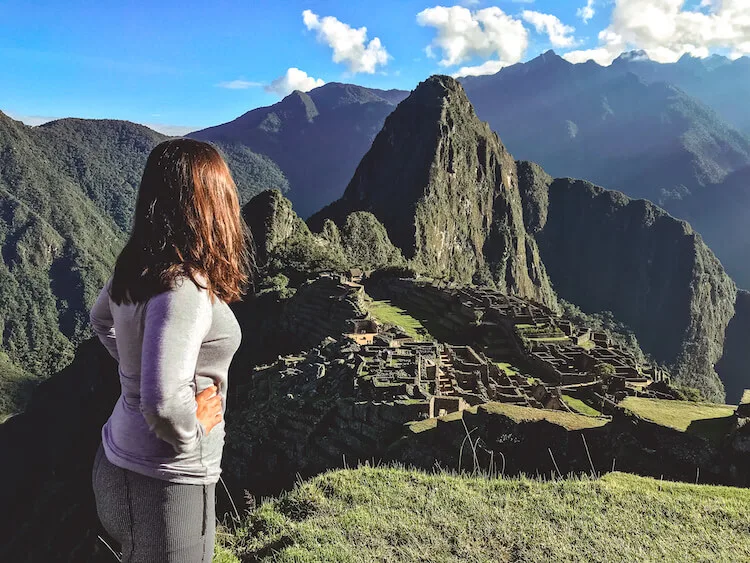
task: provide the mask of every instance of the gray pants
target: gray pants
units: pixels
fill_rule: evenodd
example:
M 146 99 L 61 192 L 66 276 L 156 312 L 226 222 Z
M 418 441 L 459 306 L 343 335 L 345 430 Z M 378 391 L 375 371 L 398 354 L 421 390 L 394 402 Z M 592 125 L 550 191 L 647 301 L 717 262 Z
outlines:
M 100 444 L 92 469 L 92 481 L 98 516 L 104 528 L 113 539 L 120 543 L 122 550 L 122 561 L 128 563 L 210 563 L 212 559 L 215 533 L 215 484 L 207 485 L 179 484 L 145 476 L 116 466 L 108 461 Z

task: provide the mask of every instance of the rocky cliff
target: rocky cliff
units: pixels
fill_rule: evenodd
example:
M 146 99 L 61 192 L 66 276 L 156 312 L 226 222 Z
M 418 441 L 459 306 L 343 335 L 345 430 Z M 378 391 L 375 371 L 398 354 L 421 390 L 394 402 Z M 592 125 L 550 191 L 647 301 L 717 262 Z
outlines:
M 699 388 L 712 400 L 724 400 L 724 388 L 713 366 L 721 358 L 726 327 L 733 316 L 736 288 L 714 255 L 687 223 L 674 218 L 646 200 L 632 200 L 619 192 L 605 190 L 586 182 L 567 179 L 553 180 L 536 165 L 520 162 L 519 167 L 520 189 L 523 196 L 526 223 L 534 233 L 545 265 L 559 296 L 589 312 L 610 311 L 634 330 L 642 347 L 659 361 L 668 365 L 679 383 Z
M 243 209 L 243 215 L 252 233 L 255 244 L 258 264 L 264 274 L 271 275 L 280 272 L 299 280 L 323 271 L 343 271 L 349 268 L 361 268 L 368 270 L 404 264 L 404 259 L 399 249 L 392 244 L 384 227 L 371 212 L 355 212 L 348 215 L 341 222 L 341 228 L 332 221 L 326 219 L 320 233 L 312 233 L 292 208 L 292 203 L 277 190 L 269 190 L 254 197 Z
M 342 198 L 312 217 L 309 222 L 313 229 L 320 229 L 325 218 L 333 218 L 338 224 L 352 211 L 369 211 L 384 225 L 392 241 L 416 267 L 432 275 L 468 282 L 478 278 L 490 278 L 507 291 L 554 306 L 556 301 L 533 238 L 527 235 L 523 222 L 523 213 L 514 160 L 488 125 L 477 118 L 460 84 L 450 77 L 435 76 L 423 82 L 391 114 L 357 169 Z

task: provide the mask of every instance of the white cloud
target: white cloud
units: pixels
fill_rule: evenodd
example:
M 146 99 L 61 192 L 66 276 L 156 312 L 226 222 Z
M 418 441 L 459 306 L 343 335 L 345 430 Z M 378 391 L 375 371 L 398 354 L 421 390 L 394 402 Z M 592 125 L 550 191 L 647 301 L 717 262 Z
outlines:
M 454 78 L 470 76 L 479 76 L 495 74 L 507 65 L 501 61 L 489 60 L 480 65 L 474 66 L 465 66 L 460 68 L 457 72 L 452 75 Z
M 305 72 L 297 68 L 293 67 L 288 69 L 284 75 L 274 80 L 270 84 L 265 87 L 265 90 L 283 97 L 296 90 L 306 92 L 314 88 L 324 85 L 326 83 L 321 79 L 316 79 L 310 76 Z
M 473 12 L 462 6 L 449 7 L 437 6 L 420 11 L 417 15 L 417 21 L 420 26 L 433 27 L 437 30 L 437 34 L 430 47 L 431 53 L 438 49 L 442 52 L 441 66 L 455 66 L 474 57 L 488 58 L 495 55 L 504 65 L 516 63 L 522 59 L 528 45 L 528 32 L 521 21 L 510 16 L 497 7 L 490 7 Z
M 199 129 L 199 127 L 174 125 L 155 123 L 141 123 L 145 126 L 165 135 L 180 137 Z
M 10 112 L 5 112 L 9 117 L 17 121 L 20 121 L 26 125 L 32 126 L 36 126 L 52 121 L 59 119 L 59 117 L 44 116 L 32 115 L 27 115 L 17 114 Z
M 562 23 L 556 16 L 528 10 L 524 10 L 522 14 L 523 20 L 533 25 L 538 33 L 543 33 L 547 34 L 552 45 L 556 47 L 570 47 L 575 44 L 575 40 L 571 34 L 575 32 L 575 28 Z
M 596 12 L 594 8 L 595 0 L 587 0 L 587 4 L 582 7 L 577 9 L 576 15 L 586 24 L 593 18 Z
M 345 63 L 351 73 L 375 73 L 377 67 L 387 64 L 390 56 L 378 37 L 367 42 L 367 27 L 356 29 L 332 16 L 328 16 L 321 18 L 310 10 L 303 10 L 303 21 L 308 30 L 317 31 L 317 39 L 321 42 L 326 43 L 333 51 L 333 61 L 337 63 Z
M 658 62 L 674 62 L 686 53 L 699 57 L 707 57 L 711 50 L 719 48 L 729 49 L 735 58 L 750 53 L 750 2 L 743 0 L 704 1 L 696 10 L 685 9 L 685 0 L 617 0 L 609 26 L 599 34 L 599 48 L 568 53 L 563 56 L 572 63 L 592 59 L 601 64 L 610 64 L 622 51 L 634 48 L 644 50 L 650 58 Z
M 243 80 L 233 80 L 231 81 L 226 81 L 218 83 L 217 86 L 222 88 L 231 89 L 246 89 L 254 87 L 259 87 L 263 85 L 263 83 Z

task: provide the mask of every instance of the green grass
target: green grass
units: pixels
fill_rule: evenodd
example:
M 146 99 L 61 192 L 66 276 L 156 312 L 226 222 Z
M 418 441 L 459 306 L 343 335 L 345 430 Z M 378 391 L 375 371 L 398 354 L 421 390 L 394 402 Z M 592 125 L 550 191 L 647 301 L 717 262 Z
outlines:
M 432 340 L 428 332 L 420 321 L 410 315 L 403 309 L 394 305 L 390 301 L 384 300 L 373 300 L 367 304 L 368 310 L 377 321 L 382 324 L 391 324 L 401 327 L 412 338 L 419 341 Z
M 570 340 L 567 336 L 558 336 L 554 337 L 528 337 L 527 340 L 534 342 L 556 342 L 558 343 L 562 342 L 566 342 Z
M 573 397 L 565 394 L 562 394 L 561 396 L 564 402 L 572 409 L 578 413 L 589 416 L 593 416 L 597 417 L 602 415 L 602 413 L 591 407 L 579 399 Z
M 607 419 L 598 418 L 560 411 L 546 410 L 494 402 L 489 402 L 474 407 L 470 407 L 463 411 L 451 413 L 441 417 L 416 421 L 408 423 L 409 430 L 414 433 L 420 433 L 437 427 L 438 421 L 447 422 L 459 421 L 465 415 L 476 415 L 480 410 L 485 414 L 506 416 L 517 423 L 537 422 L 544 420 L 563 427 L 569 430 L 579 430 L 603 426 L 608 423 Z
M 506 362 L 495 362 L 498 368 L 503 371 L 506 375 L 510 376 L 512 375 L 516 375 L 520 373 L 518 369 L 511 364 Z
M 620 406 L 642 418 L 677 430 L 694 434 L 710 439 L 720 438 L 728 431 L 736 407 L 731 405 L 722 405 L 710 403 L 701 403 L 633 397 L 628 397 L 621 402 Z
M 360 468 L 326 473 L 300 485 L 283 497 L 264 503 L 231 534 L 218 533 L 219 551 L 235 553 L 236 559 L 223 554 L 220 563 L 243 561 L 272 561 L 280 563 L 345 562 L 388 562 L 417 563 L 543 561 L 576 562 L 617 562 L 750 561 L 750 490 L 735 488 L 665 482 L 618 473 L 609 474 L 599 479 L 579 478 L 545 482 L 531 479 L 493 479 L 417 472 L 391 468 Z
M 531 422 L 535 422 L 543 420 L 562 426 L 569 430 L 579 430 L 604 426 L 609 421 L 606 419 L 595 419 L 590 417 L 577 414 L 560 411 L 539 409 L 508 404 L 489 402 L 476 407 L 490 414 L 500 414 L 509 417 L 518 423 Z

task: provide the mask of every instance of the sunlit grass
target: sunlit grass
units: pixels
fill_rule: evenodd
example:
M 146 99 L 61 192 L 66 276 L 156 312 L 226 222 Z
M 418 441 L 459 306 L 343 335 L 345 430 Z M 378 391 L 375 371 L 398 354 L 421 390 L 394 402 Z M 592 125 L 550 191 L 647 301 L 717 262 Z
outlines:
M 707 403 L 697 403 L 685 401 L 664 400 L 636 397 L 629 397 L 621 401 L 620 406 L 647 420 L 685 432 L 693 422 L 700 420 L 731 417 L 737 407 L 730 405 L 722 405 Z
M 367 304 L 368 310 L 376 320 L 382 324 L 389 324 L 401 327 L 412 338 L 419 341 L 428 340 L 432 339 L 422 323 L 403 309 L 394 305 L 390 301 L 384 300 L 373 300 Z
M 722 405 L 710 403 L 701 403 L 633 397 L 628 397 L 620 403 L 620 406 L 642 418 L 661 425 L 692 434 L 714 441 L 721 440 L 729 431 L 732 424 L 732 416 L 737 407 L 730 405 Z
M 561 396 L 564 402 L 572 409 L 578 413 L 584 415 L 597 417 L 602 415 L 602 413 L 586 404 L 582 401 L 569 395 L 563 394 Z
M 298 486 L 289 494 L 263 504 L 232 535 L 219 534 L 220 548 L 236 554 L 237 559 L 222 555 L 221 562 L 249 561 L 302 562 L 464 562 L 557 561 L 561 562 L 750 561 L 750 491 L 743 489 L 674 483 L 616 473 L 597 479 L 583 478 L 549 481 L 455 476 L 447 473 L 429 474 L 397 468 L 360 468 L 326 473 Z
M 570 430 L 579 430 L 599 427 L 608 423 L 608 419 L 598 418 L 560 411 L 547 410 L 495 402 L 490 402 L 476 406 L 470 407 L 463 411 L 453 412 L 441 417 L 416 421 L 409 423 L 408 427 L 411 432 L 418 433 L 436 428 L 438 421 L 445 422 L 455 422 L 466 416 L 476 415 L 480 411 L 485 414 L 505 416 L 518 423 L 545 421 L 553 423 Z

